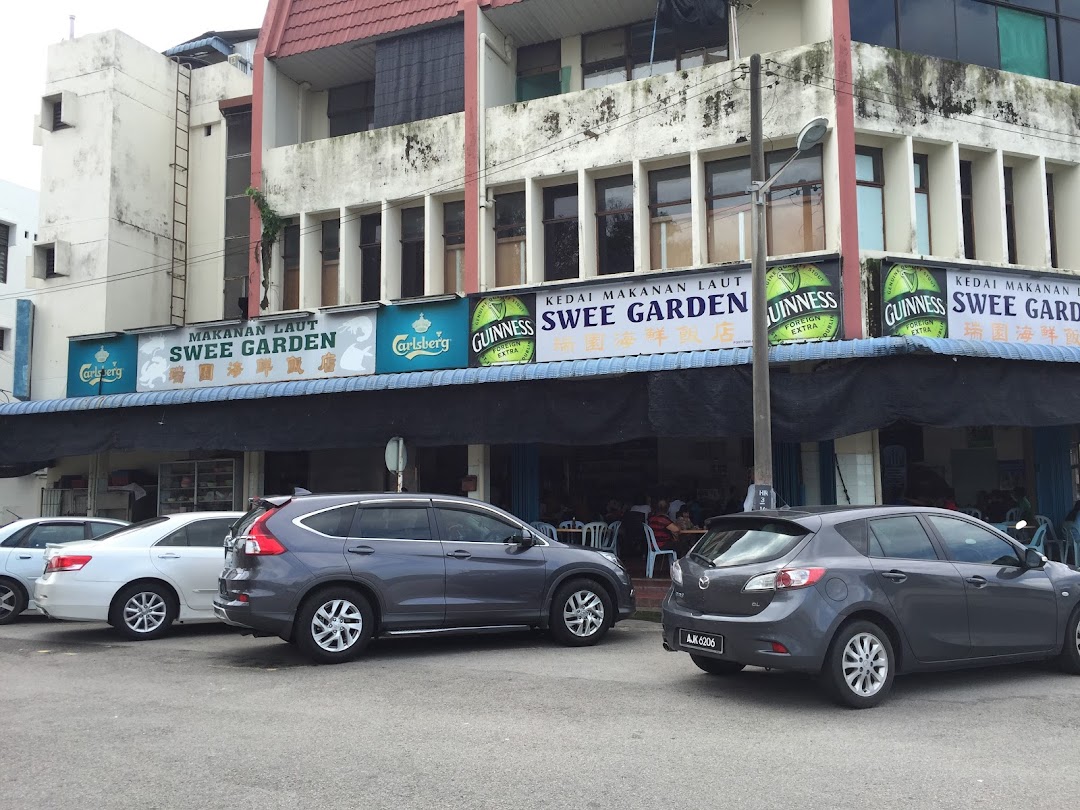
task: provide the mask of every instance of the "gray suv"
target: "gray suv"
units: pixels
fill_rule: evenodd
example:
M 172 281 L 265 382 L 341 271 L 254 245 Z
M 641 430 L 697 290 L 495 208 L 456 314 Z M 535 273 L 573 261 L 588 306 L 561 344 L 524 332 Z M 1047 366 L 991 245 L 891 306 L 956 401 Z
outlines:
M 337 663 L 358 657 L 374 636 L 414 635 L 528 626 L 548 629 L 557 640 L 572 647 L 596 644 L 616 621 L 629 617 L 635 609 L 631 578 L 613 554 L 542 538 L 527 525 L 503 511 L 476 500 L 434 495 L 348 494 L 263 498 L 235 525 L 225 547 L 225 566 L 213 608 L 222 621 L 248 629 L 255 635 L 275 635 L 292 642 L 318 663 Z
M 858 709 L 875 705 L 887 696 L 897 673 L 1056 658 L 1065 671 L 1080 675 L 1080 572 L 1046 558 L 978 520 L 953 511 L 906 507 L 832 508 L 753 513 L 714 519 L 688 556 L 672 567 L 672 587 L 663 604 L 664 647 L 688 652 L 698 668 L 715 675 L 733 675 L 747 665 L 817 673 L 838 701 Z

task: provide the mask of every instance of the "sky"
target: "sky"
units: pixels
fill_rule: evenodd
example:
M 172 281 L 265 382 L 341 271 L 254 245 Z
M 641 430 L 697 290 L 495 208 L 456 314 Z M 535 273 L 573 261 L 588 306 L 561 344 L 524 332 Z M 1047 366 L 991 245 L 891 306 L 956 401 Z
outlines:
M 5 7 L 4 43 L 0 53 L 0 145 L 0 178 L 36 190 L 40 184 L 40 147 L 33 146 L 33 120 L 44 92 L 48 46 L 68 37 L 70 15 L 75 14 L 75 37 L 112 29 L 119 29 L 157 51 L 161 51 L 211 30 L 228 30 L 261 27 L 268 0 L 187 0 L 171 3 L 154 0 L 0 0 Z

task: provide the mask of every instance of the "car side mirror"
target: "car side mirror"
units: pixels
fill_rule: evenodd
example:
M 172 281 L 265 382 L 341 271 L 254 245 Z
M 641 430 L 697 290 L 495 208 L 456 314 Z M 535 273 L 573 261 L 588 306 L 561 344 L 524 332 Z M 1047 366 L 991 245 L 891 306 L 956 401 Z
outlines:
M 535 538 L 530 532 L 522 532 L 522 533 L 514 535 L 507 539 L 507 543 L 520 546 L 523 548 L 528 548 L 534 546 L 536 542 Z
M 1025 551 L 1024 558 L 1024 567 L 1027 569 L 1038 569 L 1043 567 L 1047 560 L 1041 553 L 1034 549 L 1030 548 Z

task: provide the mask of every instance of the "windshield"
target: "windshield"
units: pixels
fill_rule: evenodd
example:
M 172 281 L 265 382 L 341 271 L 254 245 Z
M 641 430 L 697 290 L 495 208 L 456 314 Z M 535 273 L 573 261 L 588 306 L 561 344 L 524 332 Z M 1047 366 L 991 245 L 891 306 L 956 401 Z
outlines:
M 121 536 L 125 536 L 136 532 L 140 530 L 160 523 L 167 522 L 168 518 L 164 517 L 156 517 L 126 526 L 120 527 L 115 531 L 93 538 L 94 541 L 101 541 L 107 539 L 111 540 Z
M 719 521 L 710 525 L 706 533 L 694 548 L 692 554 L 716 566 L 732 566 L 764 562 L 782 557 L 791 551 L 810 532 L 794 523 L 769 520 L 740 519 Z

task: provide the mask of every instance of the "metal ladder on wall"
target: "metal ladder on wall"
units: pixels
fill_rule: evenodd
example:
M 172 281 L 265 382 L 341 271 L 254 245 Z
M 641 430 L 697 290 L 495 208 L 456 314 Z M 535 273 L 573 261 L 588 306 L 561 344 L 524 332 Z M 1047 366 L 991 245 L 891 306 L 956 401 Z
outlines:
M 174 152 L 171 167 L 173 171 L 173 183 L 170 276 L 170 324 L 184 326 L 186 319 L 188 204 L 190 141 L 191 81 L 191 67 L 176 60 L 177 68 L 175 102 Z

